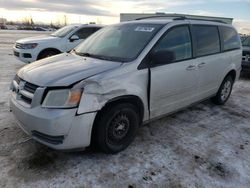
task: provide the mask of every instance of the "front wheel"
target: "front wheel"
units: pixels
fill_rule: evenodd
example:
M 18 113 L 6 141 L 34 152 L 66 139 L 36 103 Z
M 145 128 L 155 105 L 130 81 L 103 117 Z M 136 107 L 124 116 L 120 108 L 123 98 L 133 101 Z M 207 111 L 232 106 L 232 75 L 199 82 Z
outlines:
M 123 103 L 125 104 L 120 104 L 107 109 L 103 111 L 100 118 L 97 123 L 95 138 L 94 138 L 97 145 L 103 152 L 108 153 L 116 153 L 123 150 L 128 147 L 130 143 L 134 140 L 140 121 L 138 111 L 134 105 L 127 103 Z
M 54 50 L 47 50 L 42 52 L 38 55 L 37 61 L 38 60 L 39 60 L 49 57 L 59 54 L 59 52 Z
M 233 84 L 233 80 L 231 76 L 230 75 L 226 77 L 223 81 L 215 97 L 212 98 L 212 100 L 215 104 L 222 105 L 226 103 L 230 96 L 232 91 Z

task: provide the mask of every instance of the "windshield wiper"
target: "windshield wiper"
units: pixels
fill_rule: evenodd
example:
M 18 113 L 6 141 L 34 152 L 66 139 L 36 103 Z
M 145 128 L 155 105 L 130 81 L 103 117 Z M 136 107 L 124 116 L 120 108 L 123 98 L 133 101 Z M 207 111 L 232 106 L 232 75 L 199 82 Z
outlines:
M 104 57 L 102 56 L 97 55 L 88 53 L 86 52 L 78 52 L 74 50 L 74 52 L 78 55 L 86 57 L 91 57 L 99 59 L 104 59 Z
M 72 51 L 76 52 L 74 53 L 80 56 L 88 57 L 92 57 L 93 55 L 89 53 L 84 53 L 78 52 L 74 50 Z
M 128 61 L 127 58 L 124 58 L 112 57 L 100 55 L 92 54 L 85 52 L 78 52 L 75 50 L 71 50 L 77 55 L 86 57 L 90 57 L 94 58 L 108 61 L 119 61 L 124 62 Z

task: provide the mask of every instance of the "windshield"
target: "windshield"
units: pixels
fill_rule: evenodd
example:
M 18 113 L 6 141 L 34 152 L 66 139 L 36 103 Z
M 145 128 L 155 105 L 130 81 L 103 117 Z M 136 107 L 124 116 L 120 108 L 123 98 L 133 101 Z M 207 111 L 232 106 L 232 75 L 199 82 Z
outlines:
M 246 38 L 242 43 L 242 46 L 250 46 L 250 37 Z
M 75 49 L 75 53 L 79 55 L 88 56 L 92 56 L 92 57 L 106 60 L 115 61 L 127 62 L 132 60 L 136 58 L 141 52 L 158 31 L 162 28 L 163 24 L 150 24 L 140 23 L 142 24 L 134 23 L 125 23 L 127 24 L 109 26 L 102 29 L 92 35 L 88 38 Z
M 51 36 L 60 37 L 62 37 L 60 38 L 64 37 L 78 27 L 79 26 L 66 26 L 58 30 L 51 34 Z

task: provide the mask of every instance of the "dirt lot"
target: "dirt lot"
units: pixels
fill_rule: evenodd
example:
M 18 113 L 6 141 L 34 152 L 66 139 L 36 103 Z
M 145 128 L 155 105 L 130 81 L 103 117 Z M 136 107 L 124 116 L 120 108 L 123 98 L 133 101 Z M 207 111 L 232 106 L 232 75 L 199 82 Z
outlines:
M 0 187 L 175 187 L 228 187 L 235 188 L 244 187 L 249 188 L 250 182 L 250 76 L 245 75 L 235 85 L 231 98 L 225 106 L 214 106 L 211 102 L 207 101 L 162 119 L 140 128 L 135 141 L 128 149 L 116 155 L 106 155 L 90 149 L 81 152 L 65 153 L 52 150 L 28 138 L 16 124 L 8 107 L 8 91 L 9 85 L 17 70 L 24 65 L 13 57 L 11 48 L 16 39 L 41 34 L 36 32 L 0 31 Z

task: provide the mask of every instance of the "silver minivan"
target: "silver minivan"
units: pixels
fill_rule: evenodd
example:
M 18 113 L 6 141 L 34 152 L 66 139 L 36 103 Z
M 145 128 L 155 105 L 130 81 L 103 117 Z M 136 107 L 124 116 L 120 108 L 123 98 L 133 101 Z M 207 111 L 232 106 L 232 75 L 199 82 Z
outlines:
M 92 143 L 99 147 L 101 151 L 108 153 L 115 153 L 125 149 L 133 140 L 140 125 L 198 102 L 210 98 L 216 104 L 222 105 L 227 101 L 231 93 L 233 85 L 240 75 L 242 50 L 240 38 L 232 25 L 213 21 L 197 20 L 192 20 L 184 18 L 174 19 L 165 19 L 151 18 L 121 23 L 103 28 L 92 35 L 70 53 L 65 53 L 44 59 L 23 67 L 17 73 L 11 85 L 10 108 L 18 121 L 21 128 L 36 140 L 52 148 L 65 150 L 70 149 L 80 149 L 88 146 Z

